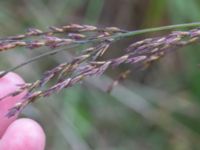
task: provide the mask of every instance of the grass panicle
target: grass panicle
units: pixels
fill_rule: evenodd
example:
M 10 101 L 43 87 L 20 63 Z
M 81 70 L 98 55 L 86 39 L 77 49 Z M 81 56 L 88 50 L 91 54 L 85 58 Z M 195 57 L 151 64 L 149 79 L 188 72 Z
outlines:
M 50 27 L 49 30 L 44 32 L 37 29 L 29 29 L 27 33 L 15 36 L 11 36 L 6 38 L 0 39 L 0 51 L 5 51 L 13 49 L 17 47 L 26 47 L 32 49 L 45 46 L 51 50 L 35 58 L 34 58 L 10 70 L 1 73 L 1 77 L 10 71 L 12 71 L 39 59 L 54 53 L 59 52 L 58 47 L 62 47 L 64 51 L 72 46 L 92 43 L 92 47 L 90 44 L 86 49 L 83 50 L 69 62 L 64 62 L 45 72 L 40 79 L 32 83 L 27 83 L 19 86 L 18 90 L 3 97 L 0 100 L 4 100 L 7 96 L 15 96 L 27 90 L 27 94 L 22 98 L 24 99 L 21 103 L 17 103 L 16 106 L 10 109 L 7 116 L 11 117 L 30 103 L 41 97 L 46 97 L 72 86 L 92 76 L 101 76 L 106 70 L 115 68 L 123 64 L 129 64 L 141 67 L 148 66 L 153 62 L 158 60 L 166 54 L 182 47 L 199 42 L 200 36 L 200 29 L 198 28 L 186 31 L 174 31 L 167 35 L 145 39 L 131 44 L 124 50 L 124 54 L 118 57 L 106 59 L 102 57 L 112 44 L 121 39 L 138 34 L 159 30 L 159 28 L 149 30 L 129 31 L 122 30 L 114 27 L 100 28 L 93 26 L 72 24 L 67 26 L 57 27 Z M 130 69 L 124 72 L 109 86 L 107 91 L 109 92 L 120 82 L 124 80 L 130 72 Z M 168 26 L 164 28 L 161 27 L 160 30 L 168 29 L 172 29 L 172 26 Z M 46 84 L 53 80 L 54 81 L 52 85 Z M 181 27 L 185 27 L 176 25 L 174 28 Z M 195 27 L 197 24 L 194 24 Z

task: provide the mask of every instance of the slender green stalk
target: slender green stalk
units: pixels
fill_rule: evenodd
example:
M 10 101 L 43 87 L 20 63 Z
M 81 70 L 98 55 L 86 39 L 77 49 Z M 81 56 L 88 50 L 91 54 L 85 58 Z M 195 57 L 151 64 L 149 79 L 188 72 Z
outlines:
M 137 35 L 148 33 L 155 32 L 170 30 L 180 28 L 193 27 L 197 27 L 199 26 L 200 28 L 200 22 L 195 22 L 191 23 L 180 24 L 165 26 L 152 28 L 144 29 L 139 30 L 131 31 L 124 33 L 119 34 L 112 37 L 115 40 L 119 40 L 123 38 L 130 37 Z

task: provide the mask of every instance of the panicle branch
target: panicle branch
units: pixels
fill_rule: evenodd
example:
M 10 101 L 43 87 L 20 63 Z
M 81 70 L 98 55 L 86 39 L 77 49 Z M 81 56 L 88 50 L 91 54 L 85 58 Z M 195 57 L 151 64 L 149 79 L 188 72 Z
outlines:
M 39 48 L 45 46 L 49 47 L 50 48 L 55 48 L 66 45 L 84 43 L 82 42 L 88 41 L 104 39 L 105 38 L 118 33 L 123 33 L 127 32 L 125 30 L 121 30 L 115 27 L 98 28 L 94 26 L 89 25 L 85 25 L 71 24 L 72 25 L 68 25 L 60 27 L 49 27 L 49 31 L 44 31 L 37 29 L 31 28 L 24 34 L 22 34 L 5 38 L 0 39 L 0 51 L 4 51 L 19 47 L 25 47 L 31 49 Z

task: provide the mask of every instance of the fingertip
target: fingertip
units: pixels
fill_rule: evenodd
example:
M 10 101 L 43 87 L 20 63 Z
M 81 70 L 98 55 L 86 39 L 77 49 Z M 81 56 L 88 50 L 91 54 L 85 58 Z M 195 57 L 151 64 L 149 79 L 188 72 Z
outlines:
M 19 84 L 25 83 L 24 82 L 24 80 L 17 74 L 13 72 L 10 72 L 8 73 L 2 77 L 0 78 L 0 82 L 9 82 L 16 85 Z
M 22 101 L 22 98 L 25 94 L 25 92 L 22 93 L 16 96 L 12 97 L 8 97 L 0 101 L 0 138 L 4 133 L 7 128 L 17 117 L 17 115 L 14 115 L 16 116 L 10 118 L 6 117 L 6 113 L 7 114 L 9 109 L 15 106 L 16 103 Z M 15 91 L 19 88 L 18 85 L 21 84 L 25 83 L 23 79 L 18 75 L 15 73 L 11 72 L 0 78 L 0 98 L 4 97 L 5 96 L 10 93 L 14 92 Z
M 45 134 L 43 130 L 40 125 L 36 122 L 30 119 L 22 118 L 24 119 L 19 119 L 13 122 L 8 128 L 1 141 L 0 148 L 8 150 L 44 150 L 45 144 L 46 139 Z

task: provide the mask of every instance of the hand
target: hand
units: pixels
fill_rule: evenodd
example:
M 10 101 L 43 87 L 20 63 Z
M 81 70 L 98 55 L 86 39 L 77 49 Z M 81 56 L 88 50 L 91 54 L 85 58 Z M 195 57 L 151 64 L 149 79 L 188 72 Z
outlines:
M 18 114 L 17 114 L 13 117 L 9 118 L 5 116 L 8 111 L 8 109 L 12 108 L 16 103 L 21 101 L 22 98 L 25 94 L 25 92 L 17 96 L 13 97 L 8 97 L 1 101 L 0 102 L 0 150 L 44 150 L 45 144 L 45 134 L 43 130 L 38 123 L 30 119 L 17 119 Z M 24 82 L 19 76 L 14 73 L 8 73 L 8 74 L 1 78 L 0 79 L 0 98 L 8 94 L 9 93 L 13 92 L 17 89 L 17 85 L 20 84 L 24 83 Z

